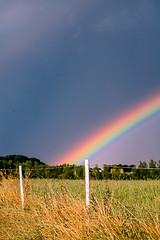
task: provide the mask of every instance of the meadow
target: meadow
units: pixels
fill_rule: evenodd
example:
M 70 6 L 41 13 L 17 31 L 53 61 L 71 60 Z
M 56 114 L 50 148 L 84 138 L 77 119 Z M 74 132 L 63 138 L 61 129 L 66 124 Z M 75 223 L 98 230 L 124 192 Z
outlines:
M 160 180 L 128 180 L 124 181 L 110 180 L 94 180 L 90 181 L 90 206 L 88 209 L 85 204 L 85 184 L 83 180 L 26 179 L 24 179 L 24 208 L 22 208 L 19 184 L 19 179 L 8 179 L 2 178 L 0 185 L 0 239 L 75 239 L 79 240 L 84 239 L 160 239 Z

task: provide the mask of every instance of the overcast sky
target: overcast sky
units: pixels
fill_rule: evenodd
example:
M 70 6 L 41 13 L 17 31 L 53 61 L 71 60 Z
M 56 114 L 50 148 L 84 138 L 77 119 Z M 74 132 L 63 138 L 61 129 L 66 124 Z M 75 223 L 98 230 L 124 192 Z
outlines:
M 146 97 L 153 95 L 155 91 L 160 90 L 160 2 L 155 0 L 115 1 L 117 0 L 67 0 L 44 0 L 36 0 L 30 1 L 19 0 L 11 1 L 0 1 L 0 113 L 0 156 L 11 154 L 21 154 L 31 157 L 36 157 L 45 162 L 51 164 L 63 153 L 72 149 L 74 145 L 80 142 L 110 120 L 118 118 L 121 113 L 142 102 Z M 138 164 L 140 160 L 149 162 L 151 158 L 156 161 L 160 160 L 160 117 L 144 127 L 140 127 L 115 143 L 110 149 L 105 148 L 89 161 L 91 166 L 98 165 L 119 163 L 126 164 Z

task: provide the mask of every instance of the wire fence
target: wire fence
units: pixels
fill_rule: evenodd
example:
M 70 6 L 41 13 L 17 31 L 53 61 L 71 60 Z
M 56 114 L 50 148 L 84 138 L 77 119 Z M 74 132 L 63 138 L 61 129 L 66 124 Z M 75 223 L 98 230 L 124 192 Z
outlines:
M 79 166 L 76 165 L 72 166 L 55 166 L 47 168 L 25 168 L 21 170 L 24 171 L 28 171 L 35 170 L 33 171 L 44 170 L 48 170 L 63 169 L 69 168 L 71 169 L 80 167 L 84 167 L 83 165 Z M 132 167 L 126 167 L 114 165 L 106 165 L 106 167 L 108 167 L 112 169 L 130 169 L 145 170 L 160 170 L 159 166 L 158 168 L 156 167 L 152 168 L 148 168 Z M 7 168 L 9 169 L 2 168 L 4 169 L 0 169 L 0 171 L 19 171 L 19 169 L 17 168 Z M 96 169 L 91 167 L 90 166 L 90 170 Z M 99 168 L 100 171 L 104 169 Z
M 89 169 L 89 175 L 90 179 L 103 180 L 111 179 L 112 180 L 129 180 L 134 179 L 136 180 L 141 179 L 145 180 L 150 179 L 160 179 L 160 169 L 159 167 L 149 168 L 142 168 L 131 165 L 132 166 L 110 165 L 104 165 L 103 169 L 96 167 L 92 168 L 91 166 Z M 45 178 L 66 179 L 84 179 L 85 177 L 85 166 L 81 165 L 80 166 L 74 165 L 55 166 L 47 167 L 33 168 L 28 168 L 22 165 L 22 173 L 24 178 Z M 19 170 L 17 167 L 15 168 L 0 169 L 0 177 L 4 176 L 5 177 L 11 176 L 14 177 L 19 177 Z

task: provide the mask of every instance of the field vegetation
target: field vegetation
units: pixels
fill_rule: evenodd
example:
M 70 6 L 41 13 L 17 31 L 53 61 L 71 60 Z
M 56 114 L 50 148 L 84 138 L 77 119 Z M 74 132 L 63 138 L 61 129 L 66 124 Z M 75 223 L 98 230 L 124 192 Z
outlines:
M 0 239 L 75 239 L 79 240 L 84 239 L 160 239 L 160 180 L 128 180 L 124 181 L 110 180 L 94 180 L 90 181 L 90 206 L 88 209 L 85 204 L 85 185 L 84 180 L 69 180 L 47 179 L 24 179 L 24 207 L 22 208 L 19 184 L 19 179 L 2 177 L 0 185 Z

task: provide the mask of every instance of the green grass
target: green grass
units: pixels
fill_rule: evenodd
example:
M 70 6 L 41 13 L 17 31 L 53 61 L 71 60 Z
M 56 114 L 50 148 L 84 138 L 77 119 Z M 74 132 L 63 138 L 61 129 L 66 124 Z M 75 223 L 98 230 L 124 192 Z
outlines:
M 99 198 L 104 198 L 106 193 L 106 188 L 108 188 L 111 202 L 116 204 L 118 202 L 125 206 L 133 207 L 138 206 L 142 209 L 143 208 L 147 208 L 148 206 L 153 209 L 153 212 L 160 211 L 160 180 L 147 180 L 149 181 L 139 180 L 124 181 L 110 180 L 106 181 L 104 180 L 100 181 L 92 180 L 90 182 L 90 193 L 94 195 Z M 56 193 L 62 192 L 68 194 L 72 195 L 75 199 L 76 197 L 80 198 L 85 199 L 85 182 L 82 180 L 54 180 L 30 179 L 32 180 L 27 180 L 27 184 L 31 183 L 30 194 L 35 193 L 38 195 L 43 196 L 47 190 L 52 189 Z M 25 181 L 24 184 L 25 186 Z
M 2 179 L 0 186 L 0 211 L 1 219 L 0 228 L 2 232 L 0 239 L 156 239 L 160 239 L 160 181 L 156 180 L 142 181 L 115 181 L 117 180 L 109 181 L 90 181 L 90 197 L 91 201 L 90 208 L 85 207 L 85 182 L 81 180 L 28 179 L 24 179 L 24 189 L 25 199 L 24 209 L 22 209 L 18 179 Z
M 90 180 L 90 199 L 93 204 L 96 202 L 101 202 L 104 206 L 106 203 L 106 194 L 108 198 L 109 196 L 109 201 L 113 209 L 117 209 L 122 212 L 130 216 L 134 215 L 134 217 L 138 217 L 142 214 L 146 218 L 150 216 L 155 217 L 160 217 L 160 180 L 147 180 L 149 181 L 139 180 L 124 181 L 110 180 L 106 181 L 104 180 L 100 181 Z M 85 182 L 82 180 L 51 180 L 33 179 L 29 181 L 32 187 L 29 194 L 35 193 L 38 196 L 45 197 L 45 193 L 50 191 L 56 194 L 60 193 L 64 195 L 65 194 L 69 195 L 74 198 L 82 199 L 85 203 Z M 109 189 L 109 193 L 107 195 L 107 189 Z

